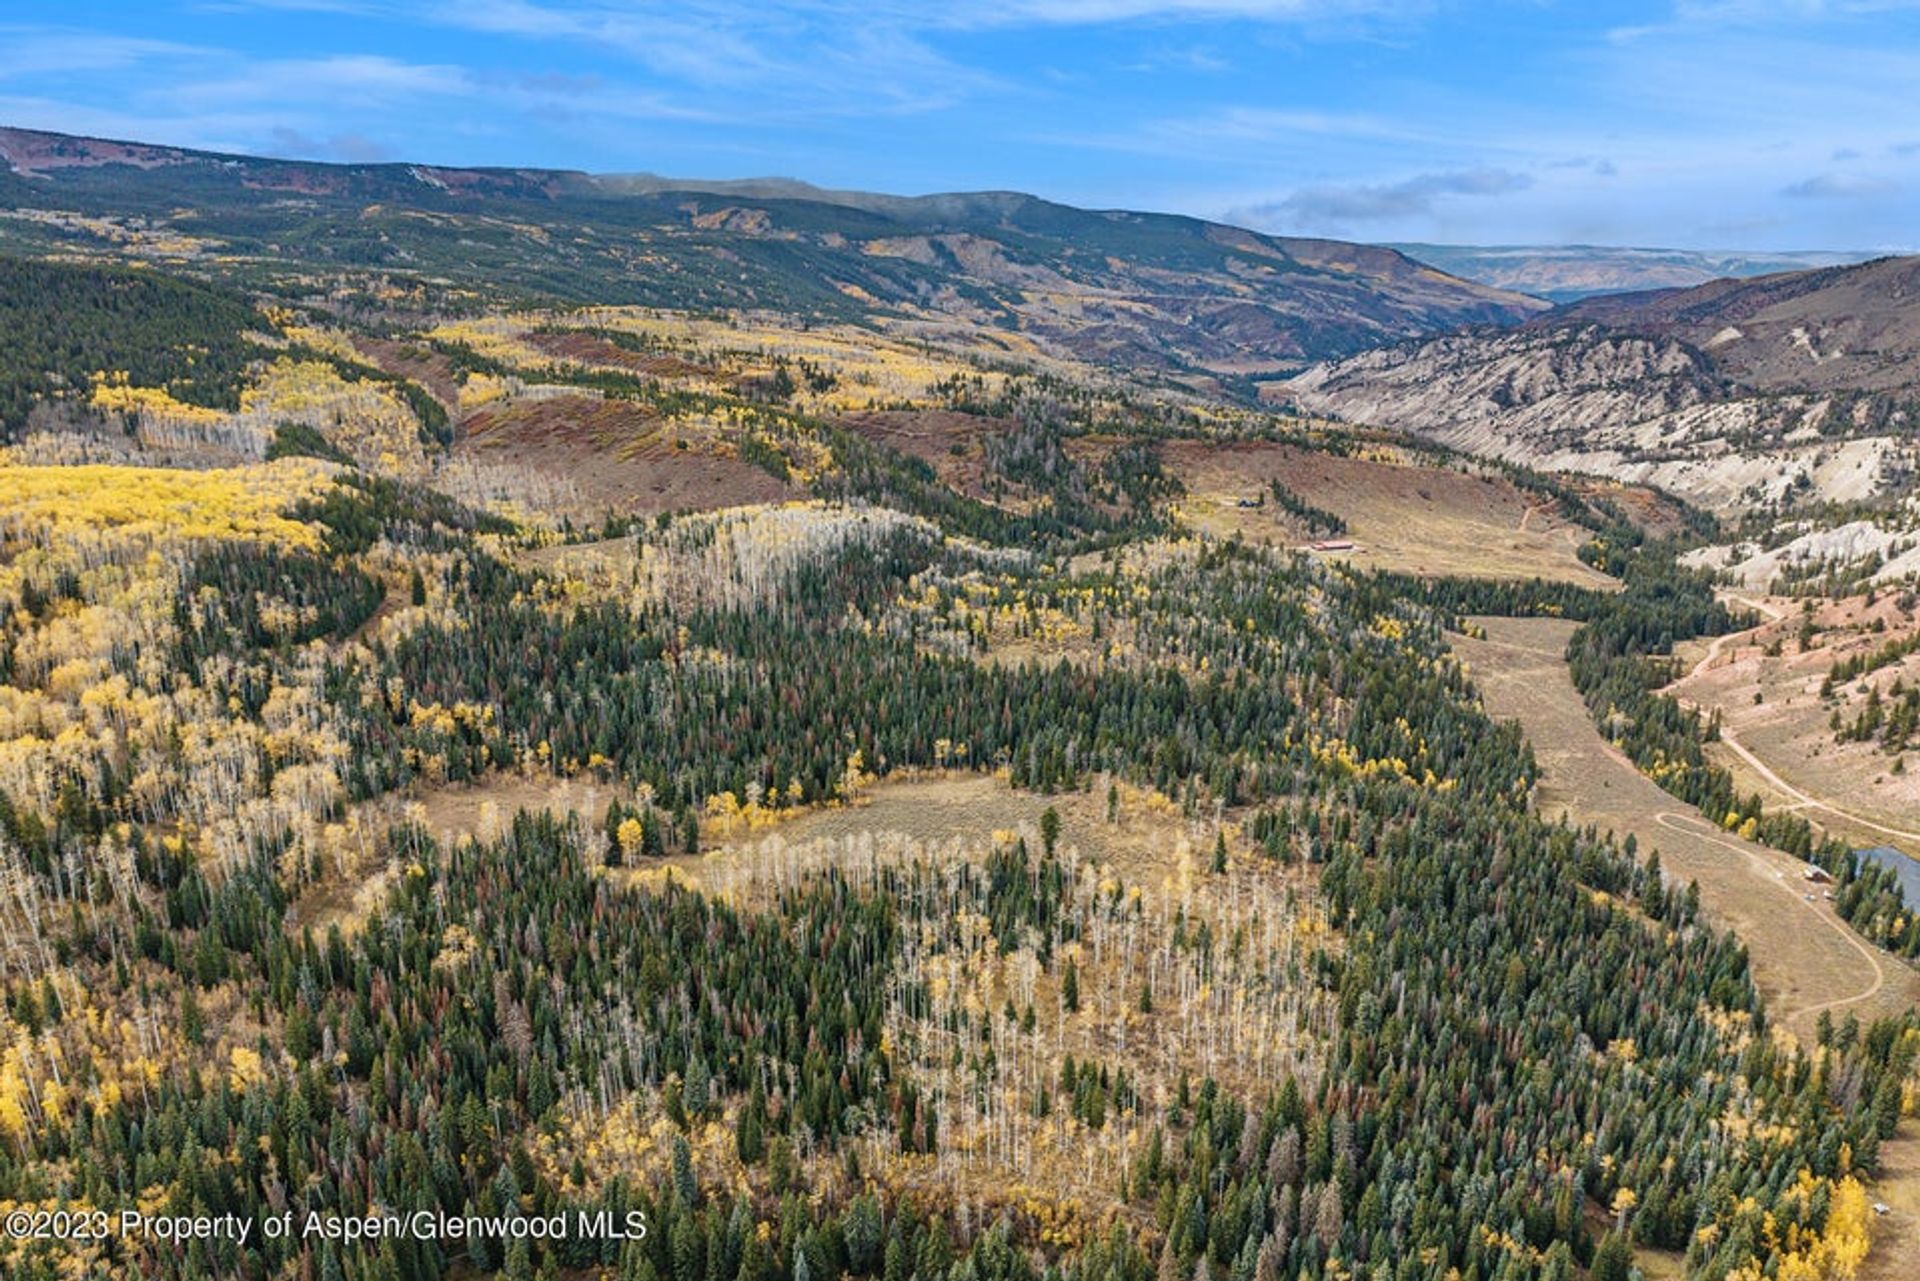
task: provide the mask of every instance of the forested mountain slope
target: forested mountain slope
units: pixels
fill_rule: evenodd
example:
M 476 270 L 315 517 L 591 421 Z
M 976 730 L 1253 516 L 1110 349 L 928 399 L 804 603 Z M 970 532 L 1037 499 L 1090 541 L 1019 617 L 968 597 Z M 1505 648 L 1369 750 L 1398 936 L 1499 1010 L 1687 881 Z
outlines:
M 1457 279 L 1389 250 L 1327 241 L 1282 239 L 1180 216 L 1075 209 L 1015 193 L 818 199 L 806 188 L 725 183 L 716 191 L 546 170 L 466 170 L 414 165 L 327 165 L 218 155 L 8 129 L 0 130 L 0 242 L 150 256 L 300 292 L 320 278 L 390 277 L 441 298 L 769 309 L 846 320 L 878 313 L 968 320 L 1026 333 L 1064 354 L 1147 367 L 1234 375 L 1279 370 L 1466 323 L 1508 323 L 1540 311 L 1537 300 Z
M 1698 1278 L 1820 1276 L 1856 1261 L 1870 1240 L 1869 1181 L 1915 1099 L 1920 1016 L 1784 1031 L 1755 987 L 1746 947 L 1644 852 L 1536 812 L 1537 762 L 1515 726 L 1494 723 L 1448 643 L 1479 612 L 1578 618 L 1575 676 L 1621 746 L 1728 822 L 1823 859 L 1852 928 L 1920 950 L 1887 885 L 1709 767 L 1700 722 L 1656 693 L 1668 646 L 1736 623 L 1658 539 L 1709 523 L 1658 497 L 1595 479 L 1561 480 L 1296 418 L 1081 359 L 983 310 L 861 303 L 854 316 L 488 301 L 524 293 L 481 276 L 593 259 L 552 222 L 516 221 L 486 250 L 461 187 L 500 186 L 515 212 L 571 207 L 571 178 L 352 170 L 339 204 L 250 165 L 47 145 L 12 182 L 150 210 L 5 220 L 52 257 L 0 261 L 7 319 L 45 334 L 0 350 L 7 436 L 0 468 L 0 1274 L 263 1281 L 826 1281 L 1624 1281 L 1636 1254 Z M 1400 543 L 1417 575 L 1342 547 L 1389 520 L 1449 540 L 1444 561 Z M 683 260 L 643 237 L 649 281 L 740 264 L 706 248 Z M 1041 241 L 1082 216 L 1014 202 L 992 216 Z M 179 196 L 197 182 L 234 241 L 190 238 Z M 829 260 L 794 251 L 749 282 L 804 281 Z M 325 244 L 391 255 L 390 268 L 316 266 Z M 1171 257 L 1192 228 L 1142 231 Z M 438 193 L 387 217 L 406 182 Z M 714 228 L 715 245 L 789 245 Z M 1553 582 L 1515 569 L 1537 550 Z
M 1683 1250 L 1702 1275 L 1777 1258 L 1817 1260 L 1864 1242 L 1864 1196 L 1854 1175 L 1893 1126 L 1920 1032 L 1893 1024 L 1837 1033 L 1815 1062 L 1771 1038 L 1741 950 L 1618 848 L 1529 814 L 1530 757 L 1513 730 L 1490 724 L 1445 648 L 1442 613 L 1400 584 L 1224 544 L 1067 575 L 1023 549 L 952 540 L 935 523 L 865 510 L 675 520 L 632 537 L 634 565 L 695 571 L 585 579 L 515 567 L 520 532 L 408 485 L 286 460 L 241 472 L 5 467 L 9 680 L 19 725 L 66 725 L 56 742 L 27 731 L 0 755 L 9 921 L 0 1122 L 0 1198 L 36 1209 L 153 1207 L 256 1221 L 287 1208 L 311 1232 L 180 1244 L 136 1234 L 7 1242 L 8 1274 L 36 1279 L 79 1265 L 158 1276 L 529 1276 L 542 1267 L 621 1277 L 976 1276 L 1424 1276 L 1428 1267 L 1532 1277 L 1621 1276 L 1631 1246 L 1588 1213 L 1607 1206 L 1644 1246 Z M 1207 840 L 1155 856 L 1150 878 L 1080 859 L 1057 822 L 938 849 L 851 844 L 800 862 L 763 847 L 750 896 L 709 897 L 686 856 L 797 811 L 857 804 L 892 774 L 959 763 L 997 764 L 1021 788 L 1106 790 L 1109 816 L 1144 804 Z M 608 803 L 584 822 L 522 816 L 444 848 L 379 798 L 417 796 L 500 769 L 591 784 Z M 1231 1036 L 1287 1036 L 1292 1069 L 1263 1079 L 1191 1056 L 1143 1063 L 1124 1048 L 1170 1034 Z M 991 661 L 1002 619 L 1109 643 L 1054 663 Z M 577 1227 L 534 1241 L 508 1223 L 599 1210 L 648 1225 L 640 1242 Z M 419 1211 L 481 1222 L 458 1242 L 376 1225 Z M 1112 1127 L 1125 1157 L 1082 1175 L 1077 1154 Z M 1447 588 L 1460 605 L 1522 604 L 1529 589 Z M 322 910 L 362 876 L 372 892 L 365 914 Z M 1763 1215 L 1797 1225 L 1788 1243 L 1759 1231 Z
M 97 381 L 153 389 L 182 404 L 205 409 L 237 409 L 247 364 L 261 352 L 246 334 L 262 323 L 256 310 L 240 295 L 157 274 L 0 258 L 0 430 L 18 431 L 34 404 L 72 392 L 86 393 Z

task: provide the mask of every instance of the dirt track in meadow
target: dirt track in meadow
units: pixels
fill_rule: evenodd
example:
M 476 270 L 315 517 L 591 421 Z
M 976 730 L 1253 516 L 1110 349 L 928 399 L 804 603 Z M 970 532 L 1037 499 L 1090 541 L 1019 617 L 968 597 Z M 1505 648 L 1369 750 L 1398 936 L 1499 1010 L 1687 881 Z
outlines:
M 1863 1020 L 1899 1011 L 1920 1000 L 1920 973 L 1859 938 L 1802 875 L 1806 865 L 1791 856 L 1722 831 L 1645 777 L 1598 733 L 1568 673 L 1562 654 L 1573 625 L 1556 619 L 1476 619 L 1489 635 L 1486 640 L 1455 639 L 1455 649 L 1469 665 L 1492 716 L 1519 721 L 1543 767 L 1536 805 L 1548 818 L 1564 813 L 1576 824 L 1594 823 L 1660 852 L 1664 869 L 1681 883 L 1698 880 L 1704 907 L 1714 921 L 1735 931 L 1749 947 L 1755 979 L 1775 1016 L 1800 1038 L 1809 1037 L 1821 1010 L 1856 1012 Z
M 1536 803 L 1541 813 L 1636 836 L 1642 850 L 1658 849 L 1669 876 L 1699 882 L 1703 906 L 1712 920 L 1735 931 L 1749 949 L 1754 978 L 1776 1019 L 1799 1037 L 1810 1038 L 1820 1012 L 1857 1013 L 1862 1020 L 1899 1011 L 1920 1001 L 1920 972 L 1861 940 L 1803 878 L 1800 860 L 1721 831 L 1646 778 L 1599 734 L 1573 684 L 1562 655 L 1574 625 L 1560 620 L 1481 618 L 1487 639 L 1454 638 L 1454 649 L 1469 665 L 1491 715 L 1520 722 L 1542 767 Z M 1911 1119 L 1881 1150 L 1881 1170 L 1869 1193 L 1891 1211 L 1875 1221 L 1875 1246 L 1859 1273 L 1860 1281 L 1909 1281 L 1920 1274 L 1920 1133 Z

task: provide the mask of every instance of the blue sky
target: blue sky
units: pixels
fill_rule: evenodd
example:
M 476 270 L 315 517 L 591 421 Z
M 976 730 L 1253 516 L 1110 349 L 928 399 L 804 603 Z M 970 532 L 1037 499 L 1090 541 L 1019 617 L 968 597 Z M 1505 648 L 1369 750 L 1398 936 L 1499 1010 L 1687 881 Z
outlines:
M 23 0 L 0 6 L 0 123 L 226 150 L 333 160 L 411 159 L 446 164 L 516 164 L 713 177 L 792 175 L 825 185 L 907 192 L 1011 187 L 1082 205 L 1177 210 L 1282 232 L 1381 240 L 1859 249 L 1920 248 L 1920 0 L 1683 0 L 1614 4 L 1513 0 L 946 0 L 677 0 Z

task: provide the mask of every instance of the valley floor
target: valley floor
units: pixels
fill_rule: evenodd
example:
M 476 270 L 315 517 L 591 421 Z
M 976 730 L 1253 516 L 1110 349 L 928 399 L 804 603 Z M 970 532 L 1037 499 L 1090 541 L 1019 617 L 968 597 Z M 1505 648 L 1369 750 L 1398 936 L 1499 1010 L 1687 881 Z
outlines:
M 1469 665 L 1492 716 L 1520 721 L 1543 768 L 1536 804 L 1547 817 L 1563 813 L 1575 824 L 1593 823 L 1637 840 L 1642 851 L 1658 849 L 1667 874 L 1679 883 L 1698 879 L 1704 904 L 1715 921 L 1735 930 L 1750 949 L 1755 980 L 1776 1016 L 1802 1039 L 1810 1038 L 1819 1012 L 1855 1013 L 1863 1020 L 1900 1011 L 1920 1000 L 1920 973 L 1858 938 L 1801 875 L 1805 864 L 1791 856 L 1721 831 L 1641 774 L 1600 736 L 1568 674 L 1562 652 L 1575 624 L 1553 619 L 1481 618 L 1487 640 L 1455 639 L 1456 650 Z
M 1574 624 L 1560 620 L 1481 617 L 1486 639 L 1454 638 L 1455 650 L 1470 668 L 1491 716 L 1519 721 L 1542 767 L 1535 805 L 1548 817 L 1563 813 L 1575 825 L 1593 823 L 1659 851 L 1668 876 L 1679 883 L 1697 879 L 1709 918 L 1734 930 L 1749 949 L 1755 981 L 1775 1015 L 1798 1037 L 1810 1040 L 1820 1012 L 1857 1014 L 1862 1021 L 1898 1013 L 1920 1001 L 1920 972 L 1858 938 L 1800 876 L 1800 860 L 1718 830 L 1647 778 L 1598 734 L 1562 657 Z M 1859 1276 L 1865 1281 L 1888 1281 L 1920 1275 L 1920 1132 L 1910 1120 L 1881 1149 L 1882 1170 L 1871 1195 L 1891 1209 L 1879 1222 L 1874 1248 Z

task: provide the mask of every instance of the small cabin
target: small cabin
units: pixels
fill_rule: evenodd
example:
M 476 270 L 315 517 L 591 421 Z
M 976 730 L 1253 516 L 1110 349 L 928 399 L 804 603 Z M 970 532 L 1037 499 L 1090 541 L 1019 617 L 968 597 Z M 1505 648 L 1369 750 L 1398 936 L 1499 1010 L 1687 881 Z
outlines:
M 1351 540 L 1339 539 L 1317 541 L 1311 544 L 1311 550 L 1322 552 L 1346 552 L 1354 550 L 1355 545 Z
M 1824 869 L 1814 865 L 1809 865 L 1803 872 L 1804 879 L 1811 883 L 1818 884 L 1833 884 L 1833 876 Z

